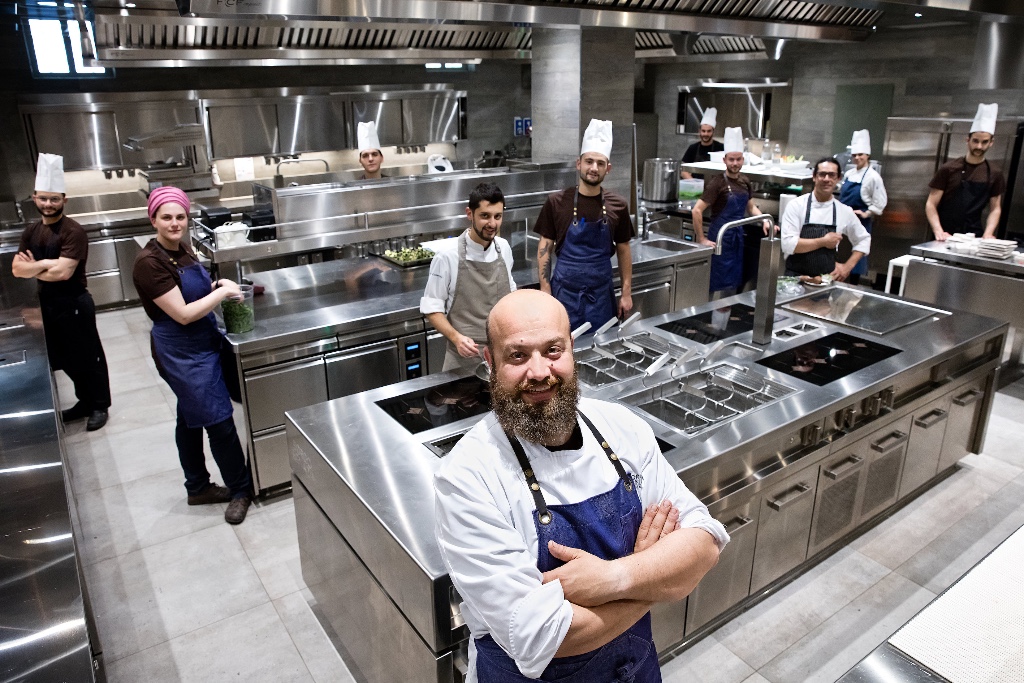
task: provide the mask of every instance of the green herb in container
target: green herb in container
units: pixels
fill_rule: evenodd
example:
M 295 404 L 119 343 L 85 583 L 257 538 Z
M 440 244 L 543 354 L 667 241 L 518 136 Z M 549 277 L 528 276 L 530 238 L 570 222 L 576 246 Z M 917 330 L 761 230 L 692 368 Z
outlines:
M 251 332 L 255 326 L 255 317 L 253 301 L 253 285 L 239 285 L 242 293 L 242 301 L 225 299 L 221 304 L 226 331 L 231 334 Z

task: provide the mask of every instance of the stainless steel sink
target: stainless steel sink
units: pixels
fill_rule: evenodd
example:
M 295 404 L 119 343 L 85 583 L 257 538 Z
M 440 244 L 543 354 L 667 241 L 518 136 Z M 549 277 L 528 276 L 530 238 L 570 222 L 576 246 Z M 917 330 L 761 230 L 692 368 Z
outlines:
M 707 369 L 669 380 L 637 392 L 619 397 L 619 399 L 671 427 L 686 434 L 695 434 L 770 404 L 794 392 L 792 388 L 769 380 L 756 373 L 741 370 L 726 362 Z
M 694 248 L 692 247 L 694 246 L 685 242 L 666 239 L 654 239 L 642 242 L 644 245 L 674 252 L 679 252 Z

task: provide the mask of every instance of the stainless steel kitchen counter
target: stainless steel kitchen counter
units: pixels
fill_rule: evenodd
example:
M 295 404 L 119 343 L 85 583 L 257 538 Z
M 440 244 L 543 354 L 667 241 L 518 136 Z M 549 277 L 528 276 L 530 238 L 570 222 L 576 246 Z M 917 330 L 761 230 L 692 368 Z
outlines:
M 429 267 L 402 268 L 379 257 L 351 258 L 252 274 L 253 283 L 265 286 L 265 293 L 254 298 L 255 312 L 255 329 L 249 333 L 227 335 L 236 353 L 243 355 L 321 339 L 330 335 L 351 333 L 396 322 L 420 318 L 419 305 L 429 273 Z M 672 251 L 652 246 L 636 238 L 630 245 L 635 276 L 645 270 L 709 259 L 711 248 L 680 243 L 680 251 Z M 513 276 L 518 288 L 536 286 L 538 282 L 535 259 L 536 241 L 531 239 L 526 247 L 522 231 L 510 235 L 514 258 Z M 618 276 L 617 264 L 613 258 L 614 272 Z M 660 237 L 653 233 L 649 241 Z
M 913 255 L 959 265 L 972 269 L 1020 278 L 1024 278 L 1024 265 L 1016 265 L 1012 259 L 994 259 L 976 255 L 962 254 L 951 251 L 947 248 L 948 242 L 931 241 L 911 247 L 910 253 Z
M 286 413 L 290 425 L 318 451 L 332 469 L 427 574 L 437 579 L 447 574 L 433 536 L 433 474 L 441 462 L 424 444 L 473 425 L 477 417 L 411 435 L 395 421 L 375 402 L 451 381 L 456 375 L 444 372 Z M 665 456 L 684 480 L 692 473 L 715 467 L 716 458 L 740 451 L 772 433 L 815 421 L 834 411 L 836 406 L 871 393 L 912 368 L 940 360 L 966 345 L 997 335 L 1005 324 L 966 312 L 930 318 L 885 336 L 884 344 L 899 348 L 902 353 L 821 388 L 730 355 L 717 358 L 760 374 L 797 390 L 781 400 L 690 438 L 655 426 L 656 435 L 674 446 Z M 788 341 L 774 341 L 764 351 L 764 357 L 837 331 L 852 333 L 849 328 L 813 319 L 823 329 Z M 584 395 L 611 400 L 636 389 L 640 378 L 597 390 L 584 390 Z M 688 314 L 711 310 L 735 302 L 753 305 L 753 293 L 746 293 L 684 311 Z M 776 327 L 812 318 L 777 310 L 784 318 Z M 645 321 L 643 327 L 652 331 L 663 318 L 678 317 L 678 313 Z M 681 374 L 697 370 L 700 360 L 688 362 Z M 751 344 L 750 332 L 730 340 Z
M 0 254 L 0 430 L 0 602 L 3 618 L 0 627 L 0 680 L 93 681 L 93 663 L 72 521 L 74 512 L 68 476 L 59 439 L 52 386 L 34 280 L 18 280 L 9 275 L 13 252 Z

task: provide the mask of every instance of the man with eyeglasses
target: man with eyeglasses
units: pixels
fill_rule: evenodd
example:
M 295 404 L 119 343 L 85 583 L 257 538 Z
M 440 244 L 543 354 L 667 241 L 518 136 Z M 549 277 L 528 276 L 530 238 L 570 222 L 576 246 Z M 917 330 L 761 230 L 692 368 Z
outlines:
M 86 287 L 87 283 L 85 274 L 88 251 L 88 236 L 77 222 L 63 214 L 66 198 L 62 156 L 40 153 L 37 168 L 37 175 L 32 198 L 42 218 L 24 231 L 11 267 L 14 277 L 37 280 L 47 351 L 52 370 L 62 369 L 72 379 L 78 401 L 73 407 L 62 411 L 63 422 L 87 418 L 87 431 L 96 431 L 106 424 L 111 403 L 108 372 L 105 356 L 97 330 L 94 302 Z
M 839 164 L 832 158 L 823 158 L 815 164 L 813 176 L 814 190 L 790 202 L 782 219 L 781 234 L 781 247 L 786 259 L 786 275 L 795 275 L 819 284 L 823 276 L 828 276 L 837 281 L 846 281 L 857 262 L 870 251 L 871 236 L 850 207 L 837 201 L 833 194 L 841 175 Z M 836 250 L 844 234 L 853 245 L 852 254 L 846 262 L 837 263 Z

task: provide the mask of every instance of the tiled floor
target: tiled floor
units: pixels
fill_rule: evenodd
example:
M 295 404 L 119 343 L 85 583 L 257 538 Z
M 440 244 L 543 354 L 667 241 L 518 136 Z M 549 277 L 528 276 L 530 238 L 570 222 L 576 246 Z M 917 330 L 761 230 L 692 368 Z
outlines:
M 86 433 L 82 421 L 69 426 L 66 440 L 84 539 L 80 549 L 110 682 L 259 680 L 336 682 L 354 681 L 314 615 L 316 604 L 301 578 L 292 500 L 288 497 L 253 506 L 244 524 L 233 528 L 223 522 L 223 506 L 187 507 L 173 439 L 174 397 L 158 377 L 149 355 L 147 321 L 141 309 L 102 313 L 98 321 L 109 363 L 114 400 L 109 424 L 99 433 Z M 665 665 L 666 683 L 780 683 L 835 680 L 1024 522 L 1024 452 L 1017 441 L 1024 416 L 1023 380 L 999 393 L 983 454 L 968 456 L 959 471 L 868 533 Z M 74 401 L 69 381 L 58 373 L 58 388 L 65 408 Z

